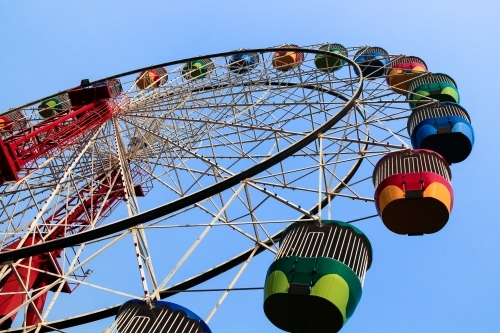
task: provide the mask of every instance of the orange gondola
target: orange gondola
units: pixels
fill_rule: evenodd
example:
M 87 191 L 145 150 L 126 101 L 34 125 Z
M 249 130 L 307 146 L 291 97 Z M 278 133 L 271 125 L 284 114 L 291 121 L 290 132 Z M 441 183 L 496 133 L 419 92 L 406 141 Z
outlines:
M 287 71 L 291 69 L 296 68 L 304 59 L 304 52 L 283 51 L 279 51 L 274 54 L 272 62 L 274 68 L 281 71 Z M 299 48 L 299 46 L 294 44 L 284 44 L 280 47 L 289 48 Z
M 382 158 L 375 167 L 373 175 L 373 181 L 376 188 L 375 195 L 375 202 L 377 210 L 387 228 L 397 234 L 420 235 L 434 233 L 442 229 L 449 219 L 453 204 L 453 191 L 450 183 L 451 173 L 449 166 L 445 159 L 435 152 L 421 149 L 401 151 L 389 154 Z
M 390 62 L 387 66 L 387 71 L 386 76 L 387 83 L 394 92 L 400 94 L 406 94 L 408 89 L 409 83 L 411 80 L 419 76 L 428 71 L 427 67 L 424 61 L 418 57 L 412 56 L 402 56 Z
M 156 88 L 162 84 L 165 83 L 168 78 L 168 74 L 164 67 L 159 67 L 153 69 L 147 70 L 140 73 L 136 80 L 136 84 L 138 88 L 142 90 L 145 89 L 149 89 Z

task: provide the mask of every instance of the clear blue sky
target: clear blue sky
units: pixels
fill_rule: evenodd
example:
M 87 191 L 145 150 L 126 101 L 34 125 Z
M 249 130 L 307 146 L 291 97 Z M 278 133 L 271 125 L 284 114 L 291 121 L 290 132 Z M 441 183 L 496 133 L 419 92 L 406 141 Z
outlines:
M 498 104 L 494 99 L 499 76 L 498 61 L 499 5 L 494 1 L 422 1 L 411 3 L 398 0 L 362 1 L 201 1 L 27 1 L 20 0 L 0 2 L 0 111 L 76 85 L 84 78 L 97 79 L 136 68 L 197 55 L 227 51 L 239 48 L 265 47 L 285 42 L 305 45 L 330 41 L 349 46 L 370 45 L 383 47 L 392 54 L 416 55 L 424 59 L 431 70 L 450 74 L 458 84 L 462 104 L 471 115 L 477 142 L 470 157 L 461 164 L 452 166 L 456 202 L 451 219 L 442 231 L 434 235 L 412 238 L 390 234 L 377 219 L 357 224 L 369 236 L 374 249 L 373 265 L 366 278 L 363 297 L 357 311 L 342 332 L 499 332 L 500 286 L 497 281 L 500 274 L 499 214 L 498 191 L 500 187 L 498 148 Z M 262 295 L 258 292 L 232 293 L 213 321 L 213 330 L 220 333 L 277 332 L 266 320 L 261 309 Z M 250 286 L 262 284 L 264 272 L 245 278 Z M 236 314 L 231 312 L 233 305 L 248 304 L 246 312 Z M 105 328 L 96 327 L 88 332 L 96 332 Z

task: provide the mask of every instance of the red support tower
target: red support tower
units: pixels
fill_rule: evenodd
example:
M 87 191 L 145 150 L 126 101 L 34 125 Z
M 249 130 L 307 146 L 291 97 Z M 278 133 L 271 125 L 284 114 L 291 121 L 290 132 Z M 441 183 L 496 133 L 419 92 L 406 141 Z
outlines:
M 91 86 L 86 85 L 67 91 L 72 106 L 64 109 L 55 110 L 54 115 L 32 126 L 18 129 L 9 136 L 0 140 L 0 185 L 7 181 L 15 181 L 20 179 L 19 173 L 28 163 L 33 162 L 47 154 L 58 154 L 83 138 L 111 118 L 115 111 L 108 101 L 119 94 L 122 88 L 119 80 L 111 80 L 104 83 Z M 94 184 L 99 185 L 85 188 L 76 193 L 46 219 L 44 225 L 38 228 L 39 232 L 24 239 L 17 239 L 7 245 L 3 250 L 16 249 L 59 238 L 87 230 L 91 225 L 95 225 L 110 214 L 120 201 L 125 198 L 125 185 L 117 170 L 96 177 Z M 48 292 L 44 288 L 56 281 L 63 273 L 58 261 L 61 256 L 62 249 L 23 259 L 8 272 L 0 282 L 1 293 L 0 298 L 0 318 L 5 318 L 9 313 L 14 312 L 0 324 L 0 330 L 10 328 L 20 306 L 27 300 L 27 295 L 31 294 L 32 301 L 26 311 L 26 326 L 35 325 L 40 322 Z M 136 184 L 133 190 L 137 196 L 144 196 L 151 188 L 142 186 L 142 167 L 131 168 L 132 181 Z M 78 284 L 71 288 L 70 283 L 64 282 L 61 292 L 71 293 Z M 55 284 L 50 290 L 56 291 L 60 285 Z M 85 273 L 81 276 L 72 275 L 76 278 L 85 278 Z
M 36 236 L 30 236 L 20 247 L 29 246 L 43 241 L 47 241 L 84 231 L 108 216 L 125 196 L 124 183 L 116 170 L 107 175 L 101 175 L 96 180 L 100 185 L 89 194 L 89 188 L 85 188 L 71 197 L 63 206 L 58 209 L 46 220 L 45 227 L 41 229 L 41 234 Z M 0 317 L 4 317 L 17 308 L 26 300 L 27 291 L 33 290 L 32 298 L 36 295 L 37 299 L 33 301 L 27 310 L 26 319 L 26 326 L 35 325 L 41 322 L 38 314 L 42 313 L 47 295 L 47 291 L 38 291 L 57 280 L 57 276 L 63 273 L 57 259 L 61 257 L 62 249 L 23 259 L 20 264 L 8 274 L 0 283 L 2 294 L 0 298 Z M 148 193 L 150 188 L 142 185 L 142 174 L 136 170 L 131 170 L 134 183 L 140 183 L 134 187 L 135 192 L 144 195 Z M 17 313 L 15 313 L 0 325 L 0 329 L 6 329 L 10 327 Z M 22 240 L 19 239 L 8 245 L 5 249 L 13 249 L 18 248 Z M 74 289 L 66 281 L 61 292 L 71 293 Z M 49 290 L 56 291 L 57 285 Z M 81 197 L 87 198 L 82 202 Z M 99 212 L 99 217 L 95 219 Z M 65 214 L 70 211 L 69 215 Z

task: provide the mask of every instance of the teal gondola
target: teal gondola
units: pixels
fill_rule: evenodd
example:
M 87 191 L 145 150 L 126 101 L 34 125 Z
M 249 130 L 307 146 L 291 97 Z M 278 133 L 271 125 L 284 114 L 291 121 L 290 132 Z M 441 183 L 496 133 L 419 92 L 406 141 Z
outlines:
M 440 102 L 451 102 L 459 104 L 460 102 L 460 96 L 456 82 L 448 75 L 440 73 L 430 73 L 427 75 L 421 76 L 411 81 L 408 87 L 408 92 L 407 97 L 411 108 L 415 108 L 424 105 L 426 101 L 429 102 L 436 100 Z
M 64 93 L 51 98 L 42 102 L 38 107 L 38 111 L 40 115 L 44 118 L 48 118 L 55 115 L 64 110 L 71 108 L 71 102 L 67 93 Z
M 366 270 L 370 267 L 372 259 L 372 250 L 368 238 L 356 227 L 340 221 L 323 221 L 321 227 L 314 223 L 298 222 L 289 226 L 283 233 L 279 252 L 268 270 L 265 284 L 264 311 L 268 319 L 277 327 L 287 332 L 308 333 L 325 333 L 338 332 L 352 315 L 361 297 Z
M 182 76 L 187 80 L 199 80 L 204 79 L 209 77 L 210 73 L 214 70 L 214 66 L 213 62 L 209 57 L 204 59 L 200 59 L 191 61 L 185 64 L 182 70 Z
M 316 54 L 314 61 L 316 68 L 324 72 L 331 73 L 336 71 L 340 69 L 345 65 L 345 61 L 340 58 L 332 56 L 321 54 Z M 333 44 L 327 43 L 320 46 L 319 51 L 326 51 L 347 57 L 348 55 L 346 48 L 340 44 Z

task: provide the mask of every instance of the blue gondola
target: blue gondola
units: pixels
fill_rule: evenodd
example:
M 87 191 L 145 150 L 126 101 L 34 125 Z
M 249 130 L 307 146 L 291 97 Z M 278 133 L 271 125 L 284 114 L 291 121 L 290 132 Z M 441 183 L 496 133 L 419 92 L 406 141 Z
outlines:
M 177 333 L 185 332 L 198 333 L 212 333 L 207 324 L 198 316 L 190 310 L 177 304 L 163 301 L 152 301 L 150 305 L 141 300 L 130 300 L 122 305 L 118 311 L 115 318 L 115 322 L 111 328 L 109 333 Z
M 243 74 L 248 72 L 252 69 L 256 67 L 256 66 L 259 61 L 259 57 L 257 53 L 242 53 L 240 54 L 235 54 L 230 57 L 229 62 L 229 68 L 231 72 L 238 74 Z
M 466 159 L 471 152 L 474 142 L 474 132 L 472 127 L 470 118 L 466 110 L 458 104 L 449 102 L 443 102 L 438 105 L 422 107 L 414 110 L 408 120 L 408 124 L 407 128 L 414 148 L 431 150 L 437 152 L 442 156 L 450 163 L 457 163 Z
M 379 47 L 367 47 L 360 50 L 355 54 L 354 59 L 361 69 L 363 77 L 366 79 L 373 79 L 381 77 L 385 75 L 385 67 L 388 63 L 389 57 L 388 53 L 383 49 Z M 355 68 L 355 70 L 357 75 L 359 74 Z

